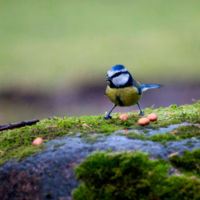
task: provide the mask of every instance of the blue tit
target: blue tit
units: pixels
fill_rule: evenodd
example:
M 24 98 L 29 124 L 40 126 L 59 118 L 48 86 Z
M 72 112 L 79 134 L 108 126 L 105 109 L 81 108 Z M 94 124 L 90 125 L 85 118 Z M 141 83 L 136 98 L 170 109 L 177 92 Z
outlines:
M 105 91 L 105 95 L 109 97 L 109 98 L 114 104 L 114 105 L 104 119 L 110 119 L 111 117 L 111 113 L 116 106 L 121 106 L 119 107 L 127 106 L 131 106 L 137 104 L 140 110 L 140 114 L 138 115 L 144 115 L 144 114 L 139 104 L 139 101 L 142 96 L 143 92 L 149 89 L 158 88 L 162 87 L 163 85 L 156 84 L 152 84 L 142 85 L 137 81 L 133 79 L 131 75 L 123 65 L 116 65 L 110 69 L 107 73 L 107 77 L 106 80 L 108 84 Z

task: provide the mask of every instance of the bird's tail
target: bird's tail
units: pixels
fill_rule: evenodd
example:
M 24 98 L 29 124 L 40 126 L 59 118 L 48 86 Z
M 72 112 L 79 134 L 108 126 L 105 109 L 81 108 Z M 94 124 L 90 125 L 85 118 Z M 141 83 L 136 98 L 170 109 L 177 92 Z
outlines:
M 141 85 L 142 90 L 143 92 L 149 89 L 160 88 L 161 87 L 165 87 L 163 85 L 155 84 L 148 84 L 144 85 Z

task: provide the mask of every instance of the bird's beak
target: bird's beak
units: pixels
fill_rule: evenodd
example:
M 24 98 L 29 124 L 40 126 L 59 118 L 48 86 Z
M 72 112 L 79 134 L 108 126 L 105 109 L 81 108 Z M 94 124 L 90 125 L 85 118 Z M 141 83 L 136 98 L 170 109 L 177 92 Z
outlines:
M 111 77 L 107 77 L 106 80 L 106 81 L 110 81 L 111 79 Z

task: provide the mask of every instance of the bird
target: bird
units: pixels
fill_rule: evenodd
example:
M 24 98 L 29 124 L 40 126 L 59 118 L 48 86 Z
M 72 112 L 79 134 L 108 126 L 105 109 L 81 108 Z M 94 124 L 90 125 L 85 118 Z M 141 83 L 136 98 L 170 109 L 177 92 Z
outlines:
M 163 85 L 157 84 L 149 84 L 143 85 L 134 79 L 124 66 L 120 64 L 121 65 L 116 65 L 110 69 L 107 73 L 107 77 L 106 80 L 108 84 L 105 90 L 105 95 L 109 97 L 109 98 L 114 104 L 110 111 L 108 113 L 103 119 L 107 120 L 112 118 L 110 114 L 116 106 L 124 107 L 127 106 L 131 106 L 137 104 L 139 108 L 140 112 L 139 115 L 143 116 L 144 114 L 140 106 L 139 101 L 142 96 L 143 92 L 149 89 L 159 88 L 163 87 Z

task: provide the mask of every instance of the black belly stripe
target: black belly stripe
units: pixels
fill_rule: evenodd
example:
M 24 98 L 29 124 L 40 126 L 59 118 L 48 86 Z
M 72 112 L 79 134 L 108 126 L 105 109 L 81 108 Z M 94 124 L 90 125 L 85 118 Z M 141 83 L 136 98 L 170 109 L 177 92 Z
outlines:
M 124 105 L 119 96 L 116 96 L 116 100 L 119 104 L 120 106 L 124 106 Z

